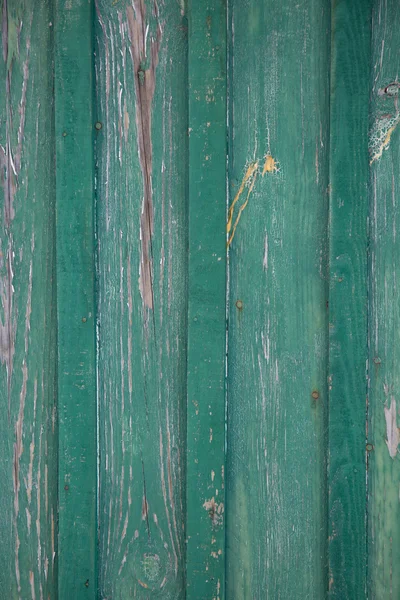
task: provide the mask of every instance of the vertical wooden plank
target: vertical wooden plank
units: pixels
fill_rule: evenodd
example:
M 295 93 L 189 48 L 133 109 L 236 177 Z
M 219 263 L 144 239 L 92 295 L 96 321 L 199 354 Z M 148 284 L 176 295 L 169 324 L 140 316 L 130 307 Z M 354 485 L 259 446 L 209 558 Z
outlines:
M 79 0 L 72 3 L 65 0 L 57 0 L 55 20 L 55 94 L 56 186 L 57 278 L 58 356 L 59 468 L 59 575 L 58 600 L 89 598 L 96 598 L 96 486 L 97 464 L 96 432 L 95 355 L 94 261 L 93 117 L 92 112 L 92 62 L 93 48 L 92 41 L 93 3 L 86 0 Z
M 1 37 L 0 82 L 0 313 L 0 535 L 0 596 L 7 599 L 54 598 L 56 593 L 56 543 L 55 534 L 57 519 L 57 451 L 55 397 L 55 362 L 56 334 L 54 259 L 54 189 L 53 75 L 52 64 L 53 39 L 52 32 L 52 4 L 46 0 L 37 5 L 21 0 L 3 0 L 0 4 Z
M 375 0 L 373 9 L 372 36 L 370 165 L 371 171 L 370 212 L 370 252 L 369 275 L 370 279 L 369 330 L 369 391 L 368 414 L 368 558 L 369 569 L 368 584 L 368 599 L 373 600 L 388 600 L 400 597 L 400 575 L 398 569 L 400 558 L 400 503 L 399 498 L 400 464 L 398 452 L 399 433 L 400 345 L 399 341 L 400 323 L 400 309 L 398 288 L 400 277 L 400 239 L 398 233 L 400 226 L 399 200 L 400 196 L 399 168 L 400 164 L 400 115 L 398 102 L 400 61 L 400 4 L 393 0 Z
M 329 573 L 330 597 L 342 600 L 364 599 L 366 595 L 366 504 L 365 500 L 366 472 L 366 404 L 367 388 L 366 375 L 367 353 L 367 254 L 368 180 L 369 176 L 368 137 L 371 1 L 367 0 L 355 3 L 347 0 L 334 0 L 332 7 L 331 115 L 330 138 L 330 280 L 329 303 Z
M 326 488 L 327 364 L 327 259 L 329 92 L 329 57 L 330 1 L 308 0 L 304 2 L 257 0 L 252 3 L 230 0 L 230 148 L 229 183 L 232 224 L 229 233 L 234 235 L 229 247 L 228 406 L 227 507 L 227 599 L 320 599 L 325 597 L 327 588 L 327 492 Z
M 188 351 L 188 369 L 187 484 L 187 599 L 194 600 L 198 598 L 223 599 L 225 584 L 225 494 L 224 490 L 225 450 L 225 380 L 226 296 L 226 260 L 225 233 L 226 211 L 226 3 L 222 1 L 193 2 L 189 4 L 189 289 Z
M 161 597 L 173 600 L 185 598 L 185 531 L 186 328 L 187 318 L 187 26 L 183 2 L 157 2 L 140 0 L 112 2 L 97 0 L 95 34 L 96 38 L 97 118 L 102 127 L 96 132 L 98 281 L 98 351 L 100 462 L 99 532 L 99 597 L 114 599 Z

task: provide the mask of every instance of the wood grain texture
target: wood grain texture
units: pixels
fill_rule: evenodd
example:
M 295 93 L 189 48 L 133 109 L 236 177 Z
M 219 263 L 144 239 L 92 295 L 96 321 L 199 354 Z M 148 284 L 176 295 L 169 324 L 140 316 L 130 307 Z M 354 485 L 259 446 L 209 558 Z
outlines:
M 52 42 L 52 5 L 46 0 L 34 7 L 30 2 L 3 0 L 0 4 L 1 38 L 0 77 L 1 81 L 0 104 L 0 409 L 0 539 L 0 594 L 4 599 L 21 600 L 54 598 L 56 593 L 57 443 L 55 394 L 55 354 L 56 344 L 54 220 L 54 160 Z
M 56 192 L 58 363 L 59 497 L 58 525 L 59 529 L 58 600 L 97 598 L 96 571 L 96 504 L 97 466 L 95 361 L 94 236 L 93 87 L 92 29 L 93 19 L 93 3 L 86 0 L 77 0 L 72 4 L 67 0 L 57 0 L 55 19 L 55 128 L 56 150 Z
M 138 0 L 114 3 L 97 0 L 95 25 L 97 121 L 102 124 L 96 136 L 97 187 L 98 356 L 100 470 L 99 475 L 99 596 L 104 600 L 157 597 L 174 600 L 185 597 L 185 483 L 187 279 L 187 150 L 188 146 L 187 99 L 187 27 L 184 4 Z
M 367 386 L 366 374 L 367 362 L 367 296 L 368 194 L 369 164 L 368 143 L 371 1 L 355 2 L 340 0 L 332 3 L 332 39 L 330 117 L 330 279 L 329 302 L 329 469 L 328 477 L 329 495 L 329 597 L 344 600 L 362 599 L 366 597 L 366 468 L 365 425 Z
M 226 158 L 226 2 L 204 2 L 190 1 L 189 6 L 189 230 L 189 287 L 187 409 L 187 554 L 187 600 L 207 599 L 222 600 L 225 596 L 225 376 L 226 338 Z
M 324 599 L 327 589 L 327 504 L 326 476 L 327 422 L 327 259 L 329 91 L 329 58 L 330 2 L 317 0 L 295 3 L 285 0 L 277 4 L 267 0 L 248 2 L 232 0 L 230 4 L 229 25 L 230 50 L 229 91 L 230 104 L 229 181 L 233 220 L 238 224 L 229 248 L 228 433 L 227 478 L 227 546 L 226 599 L 274 599 Z
M 400 308 L 398 286 L 400 275 L 400 242 L 398 233 L 400 225 L 399 203 L 400 191 L 399 175 L 400 155 L 400 132 L 398 125 L 400 118 L 398 102 L 400 58 L 400 4 L 392 0 L 374 2 L 372 25 L 371 113 L 370 149 L 371 171 L 370 206 L 370 229 L 369 350 L 368 442 L 370 450 L 368 456 L 368 599 L 373 600 L 391 600 L 400 597 L 400 575 L 397 568 L 400 560 L 400 504 L 399 497 L 400 465 L 398 453 L 399 432 L 400 346 L 399 340 L 400 322 Z

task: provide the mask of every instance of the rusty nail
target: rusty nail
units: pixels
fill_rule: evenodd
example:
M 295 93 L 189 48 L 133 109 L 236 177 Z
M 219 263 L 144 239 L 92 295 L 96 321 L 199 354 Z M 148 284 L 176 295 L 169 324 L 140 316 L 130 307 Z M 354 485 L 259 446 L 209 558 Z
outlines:
M 86 323 L 87 319 L 86 317 L 83 317 L 82 320 L 83 323 Z
M 374 359 L 374 363 L 376 364 L 380 364 L 381 363 L 381 359 L 379 357 L 375 357 Z
M 64 131 L 62 134 L 63 137 L 66 137 L 67 136 L 67 132 Z
M 237 300 L 236 303 L 236 307 L 240 310 L 242 310 L 243 306 L 243 302 L 241 300 Z
M 102 128 L 102 123 L 100 122 L 96 122 L 95 125 L 96 130 L 101 130 Z
M 319 392 L 316 390 L 315 389 L 312 393 L 312 398 L 316 400 L 319 398 Z
M 373 450 L 374 448 L 373 444 L 369 443 L 367 443 L 366 446 L 366 450 L 369 452 Z
M 69 490 L 69 486 L 67 485 L 65 485 L 64 488 L 65 491 L 68 491 Z

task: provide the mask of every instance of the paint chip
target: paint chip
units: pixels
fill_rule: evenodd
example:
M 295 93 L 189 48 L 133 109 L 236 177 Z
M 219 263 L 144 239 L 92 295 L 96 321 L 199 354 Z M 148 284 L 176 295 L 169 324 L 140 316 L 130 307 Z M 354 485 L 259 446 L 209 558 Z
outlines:
M 263 176 L 267 173 L 277 172 L 278 170 L 278 165 L 277 161 L 273 158 L 271 154 L 267 154 L 265 157 L 265 161 L 262 173 L 262 177 Z
M 392 135 L 396 129 L 400 121 L 400 112 L 397 112 L 394 116 L 390 115 L 385 115 L 377 119 L 376 120 L 370 135 L 370 147 L 369 149 L 371 157 L 370 164 L 378 160 L 382 157 L 383 152 L 389 148 Z
M 386 422 L 386 427 L 387 437 L 386 444 L 390 455 L 392 459 L 396 458 L 399 441 L 399 430 L 397 424 L 396 402 L 392 396 L 390 408 L 384 407 L 385 418 Z

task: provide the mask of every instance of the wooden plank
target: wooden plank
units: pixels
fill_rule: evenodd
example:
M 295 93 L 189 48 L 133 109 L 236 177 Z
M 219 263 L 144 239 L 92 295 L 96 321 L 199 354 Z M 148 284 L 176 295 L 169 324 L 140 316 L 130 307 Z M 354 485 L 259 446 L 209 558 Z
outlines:
M 398 102 L 400 59 L 400 4 L 394 0 L 375 0 L 372 23 L 371 115 L 370 147 L 371 175 L 370 208 L 370 229 L 369 350 L 368 453 L 368 597 L 372 600 L 388 600 L 400 597 L 400 576 L 397 566 L 400 560 L 400 508 L 399 497 L 400 463 L 398 452 L 398 441 L 400 370 L 400 308 L 398 294 L 398 283 L 400 276 L 400 242 L 398 234 L 400 226 L 399 202 L 400 192 L 399 172 L 400 158 L 400 116 Z
M 55 18 L 55 103 L 57 271 L 59 460 L 59 527 L 58 600 L 96 598 L 96 487 L 97 465 L 96 430 L 95 356 L 94 257 L 93 119 L 92 62 L 93 49 L 92 38 L 93 4 L 85 0 L 78 0 L 72 3 L 67 0 L 57 0 Z
M 326 487 L 327 407 L 327 258 L 329 91 L 329 57 L 330 1 L 308 0 L 304 2 L 257 0 L 251 3 L 231 0 L 229 21 L 230 57 L 230 148 L 229 182 L 233 224 L 238 223 L 229 248 L 229 281 L 227 513 L 227 598 L 243 599 L 266 598 L 275 600 L 324 598 L 327 590 L 327 491 Z
M 0 200 L 1 204 L 0 237 L 0 503 L 0 588 L 2 598 L 19 599 L 56 597 L 55 567 L 57 506 L 57 443 L 55 417 L 55 362 L 56 334 L 54 259 L 54 176 L 52 87 L 52 6 L 47 0 L 34 6 L 19 0 L 0 2 L 0 30 L 2 53 L 0 59 Z
M 329 462 L 328 482 L 329 488 L 329 583 L 330 597 L 342 600 L 364 599 L 366 595 L 366 505 L 365 498 L 366 474 L 365 425 L 367 387 L 366 380 L 367 346 L 367 237 L 369 160 L 368 155 L 368 124 L 369 102 L 371 1 L 367 0 L 355 3 L 347 0 L 333 2 L 332 9 L 331 122 L 330 127 L 330 280 L 329 303 Z
M 96 39 L 97 118 L 101 126 L 96 135 L 98 276 L 98 365 L 100 454 L 99 538 L 99 597 L 116 599 L 158 597 L 173 600 L 185 598 L 184 559 L 186 384 L 187 259 L 187 27 L 183 2 L 121 1 L 117 3 L 99 0 L 96 7 L 95 35 Z
M 189 247 L 189 288 L 187 408 L 188 412 L 187 431 L 187 599 L 208 598 L 223 599 L 225 584 L 225 495 L 224 491 L 225 451 L 226 262 L 225 224 L 226 220 L 226 6 L 224 2 L 189 2 Z

